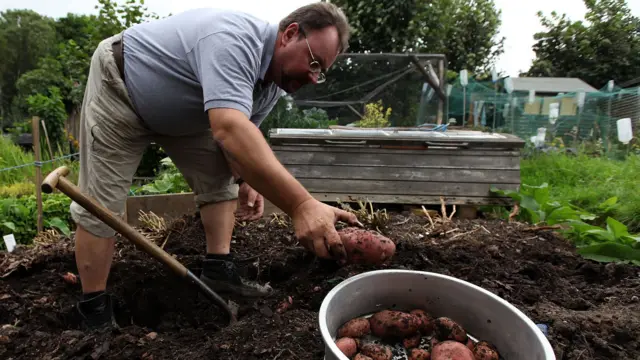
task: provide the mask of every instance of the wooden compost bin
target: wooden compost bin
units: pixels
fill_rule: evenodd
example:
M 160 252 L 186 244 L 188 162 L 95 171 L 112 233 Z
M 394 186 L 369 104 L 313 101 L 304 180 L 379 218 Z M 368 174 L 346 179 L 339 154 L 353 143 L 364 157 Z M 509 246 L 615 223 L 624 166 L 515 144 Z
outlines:
M 440 204 L 440 196 L 444 197 L 447 204 L 469 205 L 510 204 L 510 200 L 491 193 L 489 188 L 493 185 L 499 188 L 517 190 L 520 184 L 520 152 L 524 145 L 524 140 L 509 134 L 487 133 L 476 131 L 433 131 L 414 129 L 271 129 L 270 136 L 273 150 L 280 161 L 314 196 L 322 201 L 370 201 L 374 203 L 417 204 Z

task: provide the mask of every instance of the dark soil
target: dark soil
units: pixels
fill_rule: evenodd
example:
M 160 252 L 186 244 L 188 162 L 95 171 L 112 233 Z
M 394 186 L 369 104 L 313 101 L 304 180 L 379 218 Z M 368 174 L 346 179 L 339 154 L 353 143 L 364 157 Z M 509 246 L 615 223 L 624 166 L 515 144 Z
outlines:
M 254 302 L 232 299 L 241 305 L 239 323 L 229 328 L 222 312 L 145 253 L 135 249 L 125 240 L 120 238 L 108 286 L 117 298 L 116 311 L 120 329 L 104 333 L 82 331 L 74 307 L 80 296 L 80 285 L 67 282 L 61 277 L 68 272 L 77 273 L 71 239 L 41 235 L 35 248 L 20 248 L 12 254 L 0 254 L 0 349 L 1 359 L 323 359 L 324 349 L 318 326 L 317 313 L 324 296 L 337 283 L 354 274 L 381 268 L 404 268 L 430 271 L 455 276 L 490 290 L 515 305 L 534 321 L 549 325 L 549 338 L 559 359 L 583 360 L 600 359 L 640 359 L 640 269 L 629 265 L 596 263 L 577 256 L 571 246 L 551 232 L 527 229 L 527 225 L 496 220 L 454 220 L 450 223 L 437 223 L 433 229 L 426 217 L 409 214 L 393 214 L 384 233 L 397 243 L 397 252 L 391 263 L 384 266 L 339 266 L 334 262 L 316 259 L 296 244 L 290 226 L 270 218 L 236 228 L 232 248 L 240 266 L 248 277 L 270 283 L 277 292 L 272 298 Z M 188 216 L 172 224 L 171 230 L 153 234 L 159 245 L 166 241 L 165 249 L 198 275 L 206 241 L 198 216 Z

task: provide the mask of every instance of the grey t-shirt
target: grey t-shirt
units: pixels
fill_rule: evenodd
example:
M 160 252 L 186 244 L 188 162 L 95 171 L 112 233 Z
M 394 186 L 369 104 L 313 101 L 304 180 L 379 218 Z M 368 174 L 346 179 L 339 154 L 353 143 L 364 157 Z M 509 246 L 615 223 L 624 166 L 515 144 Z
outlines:
M 272 58 L 278 29 L 276 24 L 272 24 L 241 12 L 205 8 L 191 10 L 163 19 L 135 25 L 124 32 L 125 82 L 137 112 L 151 129 L 166 135 L 181 135 L 194 133 L 211 128 L 206 110 L 219 107 L 233 108 L 243 112 L 257 127 L 271 110 L 283 92 L 273 82 L 262 86 L 262 81 Z

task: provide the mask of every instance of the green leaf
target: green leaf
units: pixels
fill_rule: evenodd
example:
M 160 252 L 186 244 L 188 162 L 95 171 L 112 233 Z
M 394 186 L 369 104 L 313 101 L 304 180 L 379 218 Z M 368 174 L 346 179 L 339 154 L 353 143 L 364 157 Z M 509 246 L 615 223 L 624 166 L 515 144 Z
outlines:
M 56 228 L 62 232 L 66 237 L 70 236 L 70 230 L 68 224 L 64 221 L 58 217 L 53 218 L 46 221 L 47 226 L 50 227 Z
M 598 207 L 601 211 L 606 212 L 610 210 L 614 207 L 617 206 L 617 197 L 614 196 L 606 200 L 600 204 L 599 203 Z
M 524 192 L 530 194 L 533 198 L 538 204 L 546 204 L 549 200 L 549 186 L 546 182 L 538 186 L 535 186 L 523 184 Z
M 16 232 L 16 228 L 17 230 L 15 223 L 7 221 L 6 221 L 2 223 L 2 225 L 10 230 L 10 231 L 15 232 Z
M 600 228 L 584 231 L 585 234 L 592 235 L 591 238 L 599 242 L 615 242 L 615 237 L 613 233 L 609 231 Z
M 625 236 L 629 235 L 628 231 L 626 226 L 620 222 L 610 217 L 608 217 L 606 221 L 608 231 L 612 233 L 613 234 L 615 239 L 617 239 L 623 236 Z
M 635 249 L 619 243 L 608 242 L 606 243 L 602 243 L 579 248 L 576 250 L 579 254 L 588 259 L 600 262 L 629 261 L 640 262 L 640 249 Z
M 580 218 L 577 211 L 567 206 L 561 206 L 561 207 L 554 209 L 546 215 L 546 221 L 548 225 L 552 225 L 561 223 L 565 223 L 568 220 L 572 219 L 576 220 Z

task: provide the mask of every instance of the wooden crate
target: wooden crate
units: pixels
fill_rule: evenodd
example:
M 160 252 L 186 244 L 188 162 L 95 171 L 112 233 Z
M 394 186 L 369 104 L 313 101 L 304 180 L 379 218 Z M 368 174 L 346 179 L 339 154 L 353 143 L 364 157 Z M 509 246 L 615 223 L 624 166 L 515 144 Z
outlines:
M 347 201 L 366 200 L 376 203 L 417 204 L 439 204 L 442 195 L 448 204 L 482 205 L 511 203 L 510 199 L 498 197 L 490 192 L 490 187 L 494 185 L 499 188 L 517 190 L 520 184 L 520 152 L 524 145 L 524 140 L 509 134 L 492 134 L 473 131 L 447 131 L 443 132 L 415 130 L 350 130 L 344 129 L 272 129 L 270 136 L 273 150 L 280 161 L 315 197 L 327 201 Z

